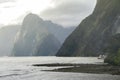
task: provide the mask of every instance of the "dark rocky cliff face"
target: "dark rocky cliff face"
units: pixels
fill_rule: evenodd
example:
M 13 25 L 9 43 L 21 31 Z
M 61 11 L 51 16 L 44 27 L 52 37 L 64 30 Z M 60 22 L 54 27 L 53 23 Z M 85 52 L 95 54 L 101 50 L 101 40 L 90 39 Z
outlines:
M 36 15 L 34 14 L 28 14 L 25 18 L 23 22 L 22 26 L 20 30 L 17 34 L 15 41 L 14 46 L 12 53 L 13 56 L 49 56 L 47 55 L 51 56 L 55 55 L 58 50 L 60 46 L 60 43 L 55 36 L 48 31 L 45 27 L 44 21 Z
M 120 0 L 98 0 L 97 3 L 96 7 L 93 13 L 81 22 L 81 23 L 75 30 L 66 40 L 63 45 L 60 49 L 57 54 L 57 56 L 98 56 L 99 54 L 103 54 L 103 49 L 107 46 L 109 45 L 107 43 L 111 36 L 117 33 L 119 29 L 120 25 L 119 26 L 120 16 Z
M 104 49 L 104 51 L 107 55 L 107 59 L 106 57 L 105 62 L 115 65 L 119 65 L 120 67 L 120 33 L 117 34 L 113 36 L 112 37 L 108 42 L 108 46 Z

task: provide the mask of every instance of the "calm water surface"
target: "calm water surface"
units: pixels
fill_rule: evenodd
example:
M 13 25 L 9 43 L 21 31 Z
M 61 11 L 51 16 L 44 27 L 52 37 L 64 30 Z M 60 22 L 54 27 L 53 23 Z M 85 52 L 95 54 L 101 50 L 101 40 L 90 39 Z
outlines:
M 60 72 L 45 72 L 40 70 L 49 70 L 59 68 L 61 67 L 35 67 L 30 65 L 34 64 L 38 64 L 53 63 L 87 63 L 98 64 L 102 64 L 103 62 L 103 60 L 99 60 L 95 57 L 88 57 L 90 58 L 84 57 L 69 57 L 71 58 L 67 57 L 65 58 L 61 57 L 1 57 L 0 60 L 0 80 L 120 80 L 120 76 L 115 75 L 113 76 L 114 75 L 102 74 L 94 74 L 78 73 L 72 73 L 64 72 L 66 73 Z

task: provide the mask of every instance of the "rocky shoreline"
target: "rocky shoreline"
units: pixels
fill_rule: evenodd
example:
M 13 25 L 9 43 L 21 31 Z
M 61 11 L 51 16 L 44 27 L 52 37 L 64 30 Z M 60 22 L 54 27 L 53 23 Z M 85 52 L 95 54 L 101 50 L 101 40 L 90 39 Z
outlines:
M 44 70 L 42 71 L 46 71 L 61 72 L 69 72 L 82 73 L 86 73 L 101 74 L 107 74 L 116 75 L 120 75 L 120 66 L 115 66 L 107 64 L 66 64 L 68 63 L 64 64 L 57 63 L 53 64 L 35 64 L 31 66 L 41 67 L 40 66 L 55 67 L 65 67 L 63 66 L 67 67 L 68 65 L 68 68 L 62 68 L 51 70 Z

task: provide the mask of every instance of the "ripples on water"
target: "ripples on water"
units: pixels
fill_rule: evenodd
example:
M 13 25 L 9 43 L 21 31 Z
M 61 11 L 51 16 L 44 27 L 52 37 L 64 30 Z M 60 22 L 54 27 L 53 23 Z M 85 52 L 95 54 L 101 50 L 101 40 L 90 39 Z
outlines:
M 88 57 L 90 58 L 84 57 L 69 57 L 71 58 L 67 57 L 66 58 L 60 57 L 4 57 L 0 58 L 0 80 L 120 80 L 120 76 L 103 74 L 93 74 L 77 73 L 72 73 L 64 72 L 66 73 L 60 72 L 45 72 L 40 70 L 51 70 L 56 68 L 60 68 L 58 67 L 35 67 L 30 65 L 34 64 L 38 64 L 55 63 L 94 63 L 92 64 L 104 63 L 102 62 L 104 61 L 99 59 L 99 60 L 95 57 Z

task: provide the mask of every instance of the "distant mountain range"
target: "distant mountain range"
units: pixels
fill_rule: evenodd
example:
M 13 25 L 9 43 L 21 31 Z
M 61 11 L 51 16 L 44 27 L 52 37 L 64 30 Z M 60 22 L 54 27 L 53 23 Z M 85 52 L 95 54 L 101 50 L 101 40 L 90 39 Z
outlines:
M 48 21 L 44 21 L 45 26 L 44 27 L 53 34 L 54 34 L 57 39 L 58 37 L 58 39 L 62 44 L 64 41 L 69 35 L 70 34 L 73 32 L 76 27 L 72 26 L 74 27 L 70 27 L 64 28 L 63 26 L 56 24 L 51 21 L 47 20 Z
M 19 32 L 20 34 L 20 31 L 22 36 L 22 32 L 26 33 L 25 31 L 31 31 L 32 33 L 30 33 L 27 34 L 29 35 L 34 35 L 32 34 L 33 33 L 36 32 L 39 30 L 39 34 L 41 31 L 41 34 L 43 30 L 40 29 L 44 29 L 44 30 L 48 35 L 49 33 L 49 39 L 47 40 L 51 39 L 52 40 L 51 44 L 48 45 L 51 45 L 51 47 L 53 43 L 53 45 L 55 44 L 59 45 L 60 48 L 60 46 L 64 41 L 69 34 L 73 32 L 72 31 L 76 28 L 74 27 L 65 28 L 59 25 L 52 22 L 53 21 L 47 20 L 45 21 L 36 15 L 34 14 L 29 14 L 24 18 L 28 17 L 27 18 L 29 17 L 29 19 L 24 19 L 22 26 L 18 25 L 12 25 L 4 26 L 4 27 L 0 29 L 0 56 L 10 56 L 14 54 L 10 52 L 14 52 L 15 51 L 12 51 L 13 46 L 13 44 L 15 49 L 16 43 L 14 44 L 14 41 L 16 41 L 16 39 L 17 37 L 14 36 L 18 36 Z M 36 22 L 34 19 L 36 16 L 38 19 Z M 34 29 L 36 26 L 39 26 L 36 30 Z M 19 39 L 23 39 L 20 37 L 19 35 Z M 35 50 L 37 51 L 35 52 L 41 52 L 39 51 Z M 35 30 L 33 32 L 32 31 L 33 29 Z M 54 42 L 54 38 L 56 39 Z M 44 39 L 42 40 L 46 42 Z M 55 54 L 54 52 L 52 55 Z M 50 42 L 50 41 L 46 41 L 49 42 Z M 39 46 L 40 46 L 40 45 L 36 45 Z M 55 47 L 57 48 L 56 45 Z M 46 54 L 45 52 L 44 55 Z M 48 36 L 47 34 L 46 36 Z M 47 44 L 49 43 L 45 43 Z M 42 45 L 44 44 L 40 44 Z M 57 41 L 59 42 L 56 42 Z M 9 45 L 6 45 L 7 44 Z M 21 54 L 22 56 L 22 53 Z M 34 54 L 35 56 L 35 53 Z
M 55 55 L 58 50 L 59 49 L 61 44 L 60 43 L 57 39 L 53 34 L 49 32 L 45 26 L 46 22 L 45 24 L 44 21 L 38 16 L 34 14 L 28 14 L 24 19 L 22 26 L 20 30 L 17 34 L 13 50 L 12 55 L 15 56 L 49 56 L 47 55 L 51 56 Z
M 10 26 L 6 26 L 0 29 L 0 56 L 5 56 L 12 55 L 10 54 L 14 45 L 14 39 L 16 34 L 20 28 L 20 25 L 8 25 Z

